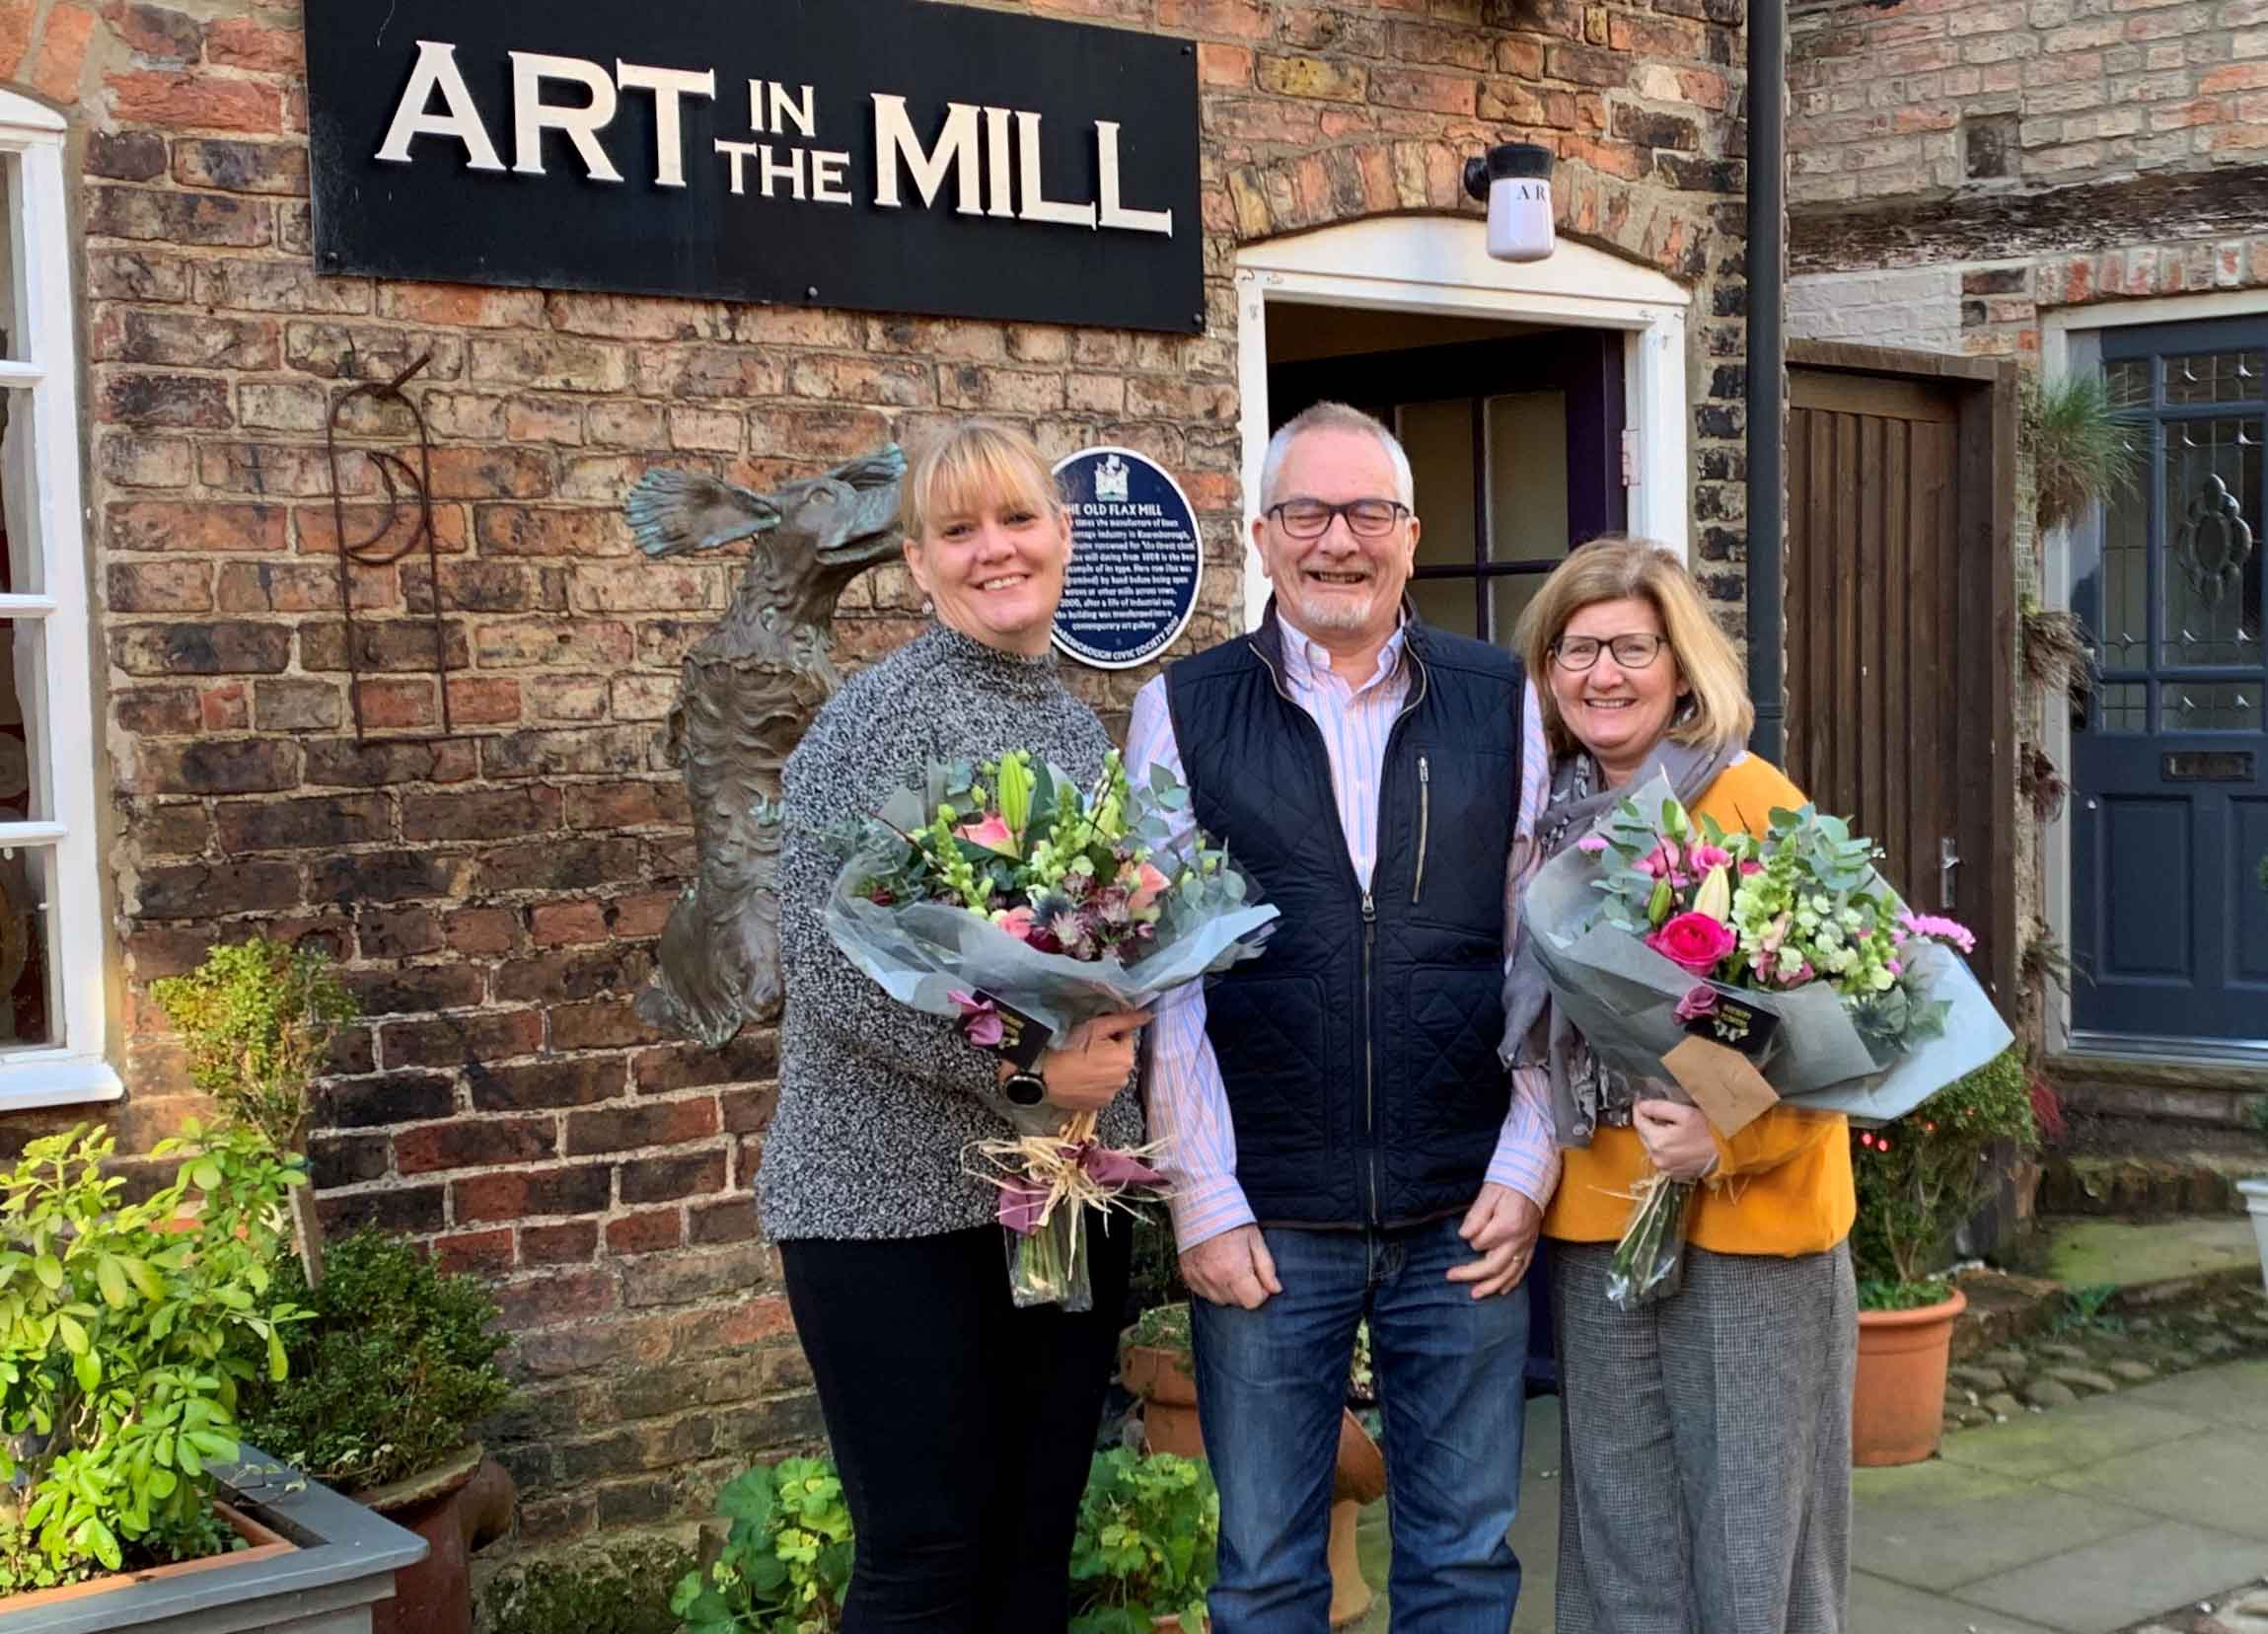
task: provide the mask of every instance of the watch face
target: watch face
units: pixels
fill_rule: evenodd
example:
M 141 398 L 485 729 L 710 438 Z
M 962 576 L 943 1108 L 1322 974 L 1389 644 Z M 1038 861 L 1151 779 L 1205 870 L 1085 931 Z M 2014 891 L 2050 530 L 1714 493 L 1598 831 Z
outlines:
M 1004 1081 L 1004 1093 L 1011 1102 L 1024 1106 L 1038 1105 L 1046 1096 L 1046 1081 L 1036 1074 L 1015 1073 Z

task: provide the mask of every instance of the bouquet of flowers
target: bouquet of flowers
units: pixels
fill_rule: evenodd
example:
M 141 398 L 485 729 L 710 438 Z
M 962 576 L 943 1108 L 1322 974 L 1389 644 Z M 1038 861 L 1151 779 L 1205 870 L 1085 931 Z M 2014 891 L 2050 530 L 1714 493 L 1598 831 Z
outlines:
M 1959 956 L 1973 949 L 1973 935 L 1952 920 L 1910 912 L 1874 868 L 1881 852 L 1840 818 L 1813 809 L 1776 810 L 1762 839 L 1692 818 L 1659 779 L 1605 813 L 1590 833 L 1539 870 L 1523 896 L 1523 919 L 1554 999 L 1602 1068 L 1639 1079 L 1671 1077 L 1727 1139 L 1778 1101 L 1879 1123 L 1898 1116 L 1999 1053 L 2012 1036 Z M 1614 1255 L 1609 1297 L 1626 1309 L 1677 1290 L 1692 1184 L 1654 1176 L 1641 1186 L 1632 1222 Z M 1524 1039 L 1533 1016 L 1511 1016 L 1506 1053 Z
M 1169 845 L 1167 813 L 1185 805 L 1188 791 L 1162 767 L 1136 787 L 1114 750 L 1091 789 L 1021 750 L 983 764 L 934 764 L 844 840 L 848 852 L 826 908 L 827 928 L 846 955 L 903 1004 L 959 1020 L 970 1040 L 1031 1065 L 1048 1043 L 1091 1016 L 1143 1007 L 1171 990 L 1257 953 L 1278 909 L 1251 901 L 1246 879 L 1201 832 L 1178 848 Z M 974 1155 L 1001 1193 L 998 1217 L 1006 1231 L 1011 1285 L 1017 1303 L 1088 1308 L 1084 1218 L 1161 1194 L 1162 1179 L 1137 1152 L 1111 1151 L 1096 1143 L 1094 1114 L 1079 1114 L 1061 1126 L 980 1145 Z

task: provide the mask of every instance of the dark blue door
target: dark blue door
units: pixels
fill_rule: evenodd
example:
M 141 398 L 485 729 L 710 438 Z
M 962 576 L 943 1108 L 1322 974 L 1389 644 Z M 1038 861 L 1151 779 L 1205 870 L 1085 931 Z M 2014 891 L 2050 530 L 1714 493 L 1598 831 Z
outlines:
M 2105 506 L 2100 554 L 2075 590 L 2074 607 L 2099 638 L 2100 678 L 2074 745 L 2074 1024 L 2078 1032 L 2141 1040 L 2268 1041 L 2268 667 L 2264 667 L 2262 547 L 2268 430 L 2268 319 L 2106 331 L 2101 355 L 2113 403 L 2128 412 L 2149 458 L 2135 489 Z

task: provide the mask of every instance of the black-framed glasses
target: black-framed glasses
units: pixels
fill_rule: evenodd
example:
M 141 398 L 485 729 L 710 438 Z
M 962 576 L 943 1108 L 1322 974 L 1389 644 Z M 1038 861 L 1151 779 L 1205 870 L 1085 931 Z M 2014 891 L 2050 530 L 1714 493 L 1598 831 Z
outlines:
M 1390 535 L 1401 518 L 1412 514 L 1411 508 L 1396 501 L 1378 498 L 1361 498 L 1338 504 L 1302 497 L 1281 501 L 1267 510 L 1290 539 L 1305 540 L 1317 539 L 1328 531 L 1334 517 L 1344 516 L 1351 534 L 1363 539 L 1380 539 Z
M 1640 670 L 1650 667 L 1668 642 L 1668 636 L 1658 632 L 1624 632 L 1605 638 L 1585 636 L 1564 637 L 1552 644 L 1552 656 L 1559 667 L 1572 672 L 1582 672 L 1594 667 L 1602 650 L 1610 652 L 1617 666 L 1624 670 Z

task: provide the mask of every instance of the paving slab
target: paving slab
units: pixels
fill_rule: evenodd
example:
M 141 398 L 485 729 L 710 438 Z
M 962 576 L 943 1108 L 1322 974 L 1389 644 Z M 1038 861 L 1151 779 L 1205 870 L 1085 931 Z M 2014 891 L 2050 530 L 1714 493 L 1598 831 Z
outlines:
M 2031 1482 L 1960 1464 L 1932 1461 L 1898 1468 L 1854 1471 L 1853 1566 L 1920 1590 L 1942 1591 L 2052 1556 L 2075 1545 L 2141 1529 L 2158 1517 L 2101 1497 L 2051 1492 Z
M 1920 1591 L 1861 1571 L 1851 1576 L 1848 1634 L 2062 1634 L 2048 1626 L 1981 1609 L 1974 1604 Z
M 2268 1432 L 2268 1360 L 2257 1359 L 2216 1366 L 2176 1375 L 2123 1392 L 2119 1400 L 2172 1411 L 2224 1425 Z
M 2094 1398 L 2052 1411 L 2012 1416 L 2009 1422 L 1946 1436 L 1939 1450 L 1946 1461 L 2013 1476 L 2034 1477 L 2067 1471 L 2135 1450 L 2173 1443 L 2214 1429 L 2212 1421 L 2163 1405 L 2142 1402 L 2140 1390 Z
M 2068 1218 L 2055 1221 L 2050 1227 L 2049 1275 L 2075 1289 L 2114 1284 L 2124 1288 L 2258 1270 L 2258 1250 L 2247 1217 L 2240 1215 L 2185 1219 L 2154 1224 L 2136 1224 L 2114 1219 Z
M 2029 1617 L 2067 1634 L 2108 1634 L 2172 1607 L 2202 1599 L 2261 1572 L 2268 1555 L 2256 1540 L 2169 1520 L 2114 1538 L 2099 1540 L 1963 1587 L 1954 1597 L 1994 1612 Z
M 2221 1427 L 2212 1434 L 2131 1452 L 2042 1478 L 2042 1486 L 2078 1496 L 2117 1500 L 2120 1504 L 2240 1535 L 2268 1545 L 2268 1433 Z M 2268 1566 L 2268 1548 L 2254 1547 L 2253 1570 Z

